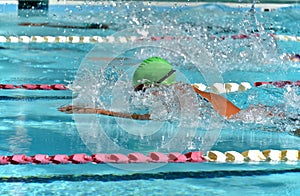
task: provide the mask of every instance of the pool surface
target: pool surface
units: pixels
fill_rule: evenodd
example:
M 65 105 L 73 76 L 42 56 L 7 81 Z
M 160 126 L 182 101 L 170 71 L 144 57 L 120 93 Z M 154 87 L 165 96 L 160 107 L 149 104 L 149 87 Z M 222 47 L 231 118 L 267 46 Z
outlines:
M 54 155 L 64 154 L 69 155 L 84 153 L 88 155 L 103 153 L 127 154 L 137 152 L 147 155 L 152 152 L 161 152 L 167 154 L 171 152 L 214 151 L 236 151 L 240 153 L 250 150 L 298 150 L 300 146 L 299 100 L 300 92 L 299 85 L 278 86 L 270 84 L 255 87 L 254 82 L 285 81 L 295 82 L 300 80 L 300 63 L 289 60 L 288 55 L 299 54 L 299 22 L 300 10 L 297 3 L 267 10 L 259 7 L 252 9 L 248 6 L 230 6 L 210 3 L 193 6 L 181 4 L 172 6 L 166 5 L 161 6 L 145 5 L 140 2 L 89 3 L 77 5 L 50 5 L 48 11 L 17 11 L 17 5 L 0 3 L 0 156 L 24 155 L 31 156 L 39 154 Z M 298 195 L 300 191 L 298 180 L 300 170 L 298 161 L 268 161 L 224 162 L 149 163 L 51 164 L 0 164 L 0 195 L 200 195 L 240 195 L 241 191 L 246 195 Z M 168 60 L 176 70 L 177 80 L 186 92 L 177 94 L 168 89 L 159 89 L 164 92 L 159 98 L 151 96 L 151 92 L 146 91 L 146 96 L 132 92 L 131 78 L 135 69 L 142 61 L 151 56 L 160 56 Z M 209 92 L 220 93 L 244 111 L 228 121 L 217 114 L 207 102 L 191 92 L 186 84 L 204 84 Z M 153 120 L 143 121 L 93 114 L 67 114 L 57 109 L 72 104 L 84 107 L 101 108 L 118 112 L 131 113 L 147 108 Z M 60 85 L 64 90 L 27 90 L 23 84 Z M 234 83 L 241 86 L 222 94 L 225 84 Z M 21 88 L 7 89 L 10 84 Z

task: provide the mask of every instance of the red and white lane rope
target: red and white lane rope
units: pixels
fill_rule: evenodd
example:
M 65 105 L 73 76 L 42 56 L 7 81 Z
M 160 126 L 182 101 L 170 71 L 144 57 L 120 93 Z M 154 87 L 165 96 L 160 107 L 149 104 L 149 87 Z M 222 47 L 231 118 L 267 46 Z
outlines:
M 235 83 L 231 82 L 227 83 L 216 83 L 210 86 L 206 86 L 205 84 L 201 83 L 197 83 L 191 84 L 200 90 L 203 91 L 211 91 L 218 94 L 247 91 L 253 87 L 257 87 L 267 85 L 271 85 L 279 88 L 283 88 L 287 86 L 300 86 L 300 80 L 296 81 L 280 81 L 260 82 L 256 82 L 252 85 L 248 82 Z M 0 90 L 22 89 L 25 90 L 71 90 L 73 89 L 68 86 L 70 85 L 58 84 L 24 84 L 20 85 L 6 84 L 0 84 Z
M 121 37 L 105 36 L 107 37 L 95 36 L 0 36 L 0 43 L 124 43 L 133 42 L 138 40 L 141 39 L 135 36 L 125 37 L 119 36 Z
M 275 86 L 279 88 L 283 88 L 287 86 L 300 86 L 300 80 L 296 81 L 275 81 L 271 82 L 273 81 L 267 82 L 255 82 L 254 85 L 256 87 L 264 85 L 271 85 Z
M 216 83 L 210 86 L 207 86 L 201 83 L 196 83 L 192 85 L 194 86 L 200 90 L 205 91 L 211 91 L 217 94 L 221 94 L 235 92 L 241 92 L 246 91 L 252 88 L 253 86 L 256 87 L 268 85 L 274 86 L 278 88 L 284 88 L 288 86 L 300 86 L 300 80 L 296 80 L 298 81 L 279 81 L 259 82 L 254 82 L 254 84 L 252 85 L 248 82 L 235 83 L 229 82 L 231 83 Z
M 189 37 L 184 37 L 180 38 L 172 36 L 157 36 L 147 37 L 127 36 L 129 37 L 121 36 L 117 37 L 111 36 L 8 36 L 0 35 L 0 43 L 89 43 L 93 44 L 98 43 L 125 43 L 139 41 L 143 40 L 156 41 L 160 41 L 164 40 L 168 41 L 176 39 L 189 39 Z M 230 38 L 233 39 L 248 39 L 252 37 L 258 37 L 259 34 L 248 35 L 242 34 L 237 34 L 239 35 L 225 36 L 219 37 L 211 36 L 212 39 L 218 39 L 222 40 Z M 300 42 L 300 36 L 281 35 L 269 34 L 277 40 L 286 41 L 291 41 Z
M 71 155 L 61 154 L 51 156 L 44 154 L 39 154 L 31 156 L 26 156 L 25 154 L 21 154 L 8 156 L 0 156 L 0 165 L 15 164 L 79 164 L 92 163 L 96 164 L 107 163 L 116 163 L 120 164 L 135 163 L 172 163 L 201 162 L 236 162 L 234 163 L 251 162 L 298 162 L 300 158 L 300 150 L 266 150 L 262 151 L 258 150 L 248 150 L 241 153 L 234 151 L 228 151 L 224 153 L 217 151 L 209 151 L 204 155 L 201 151 L 190 152 L 183 154 L 176 152 L 166 154 L 158 152 L 152 152 L 147 156 L 143 154 L 138 152 L 127 154 L 127 155 L 118 153 L 114 154 L 104 154 L 98 153 L 90 156 L 85 154 L 75 154 Z

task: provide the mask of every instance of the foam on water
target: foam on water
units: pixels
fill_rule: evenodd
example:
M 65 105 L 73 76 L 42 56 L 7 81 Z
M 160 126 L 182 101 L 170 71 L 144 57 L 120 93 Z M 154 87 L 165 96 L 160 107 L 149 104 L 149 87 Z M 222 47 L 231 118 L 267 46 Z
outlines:
M 285 132 L 289 132 L 291 133 L 299 129 L 299 97 L 297 94 L 300 88 L 296 87 L 289 87 L 285 89 L 279 89 L 270 87 L 264 90 L 262 88 L 257 94 L 253 94 L 249 100 L 249 104 L 242 111 L 235 115 L 230 120 L 233 124 L 229 126 L 232 127 L 236 126 L 235 122 L 242 123 L 242 128 L 253 129 L 261 129 L 266 131 Z

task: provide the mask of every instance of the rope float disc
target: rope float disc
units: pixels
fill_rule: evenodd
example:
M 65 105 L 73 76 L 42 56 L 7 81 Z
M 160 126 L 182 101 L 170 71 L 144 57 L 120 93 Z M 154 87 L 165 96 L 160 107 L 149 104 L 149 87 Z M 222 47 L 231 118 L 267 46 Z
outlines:
M 227 162 L 232 163 L 257 162 L 298 162 L 300 158 L 300 150 L 276 150 L 270 149 L 265 151 L 255 150 L 248 150 L 241 153 L 234 151 L 227 151 L 223 153 L 219 151 L 209 151 L 205 154 L 199 151 L 190 152 L 183 154 L 176 152 L 166 154 L 158 152 L 152 152 L 147 156 L 138 152 L 127 154 L 127 155 L 118 153 L 114 154 L 103 154 L 99 153 L 91 155 L 90 156 L 83 153 L 79 154 L 74 154 L 69 156 L 65 154 L 59 154 L 51 156 L 44 154 L 39 154 L 31 156 L 26 156 L 25 154 L 21 154 L 8 156 L 0 156 L 0 165 L 17 164 L 81 164 L 92 163 L 96 164 L 111 163 L 121 164 L 136 163 L 180 163 L 195 162 L 199 163 L 204 162 L 216 162 L 223 163 Z

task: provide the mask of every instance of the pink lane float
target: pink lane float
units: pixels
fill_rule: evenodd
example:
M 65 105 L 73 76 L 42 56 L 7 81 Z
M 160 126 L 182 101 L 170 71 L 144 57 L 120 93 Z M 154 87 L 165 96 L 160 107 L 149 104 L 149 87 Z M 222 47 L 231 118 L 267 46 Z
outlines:
M 131 153 L 127 155 L 122 154 L 118 153 L 114 154 L 104 154 L 98 153 L 90 156 L 85 154 L 74 154 L 69 156 L 64 154 L 60 154 L 51 156 L 44 154 L 39 154 L 31 156 L 27 156 L 23 154 L 18 155 L 6 156 L 0 156 L 0 165 L 15 164 L 72 164 L 79 164 L 92 163 L 96 164 L 107 163 L 116 163 L 120 164 L 135 163 L 166 163 L 173 162 L 171 163 L 182 162 L 203 162 L 207 160 L 205 160 L 202 152 L 190 152 L 186 154 L 177 153 L 177 152 L 173 153 L 169 153 L 168 155 L 158 152 L 151 152 L 148 157 L 143 154 L 139 153 Z
M 45 84 L 24 84 L 20 85 L 6 84 L 0 84 L 0 89 L 5 89 L 7 90 L 12 89 L 16 89 L 33 90 L 69 90 L 66 85 L 62 84 L 51 84 L 53 85 Z

